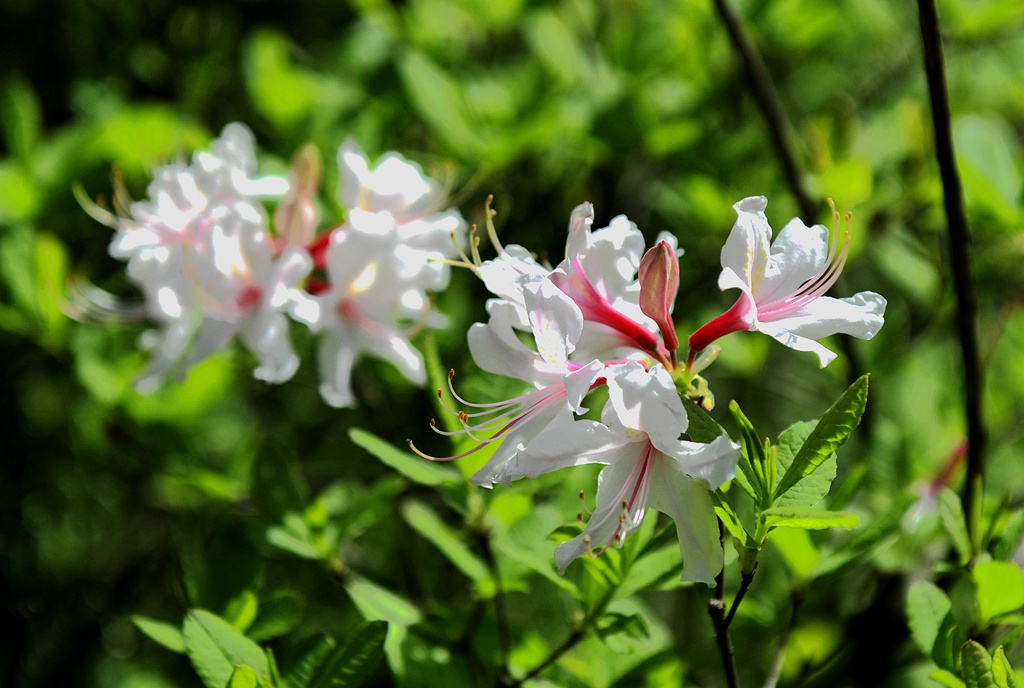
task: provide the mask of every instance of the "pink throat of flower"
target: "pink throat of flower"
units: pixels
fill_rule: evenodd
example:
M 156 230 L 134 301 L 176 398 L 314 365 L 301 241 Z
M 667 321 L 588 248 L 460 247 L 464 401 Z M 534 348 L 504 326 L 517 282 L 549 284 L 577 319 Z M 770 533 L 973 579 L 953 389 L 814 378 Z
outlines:
M 754 324 L 756 311 L 751 297 L 744 292 L 731 308 L 702 326 L 690 336 L 688 342 L 691 352 L 698 352 L 703 351 L 715 341 L 734 332 L 748 330 Z
M 261 302 L 263 298 L 263 291 L 258 287 L 254 285 L 246 285 L 240 289 L 236 296 L 236 303 L 239 309 L 243 311 L 249 310 Z
M 600 544 L 595 551 L 588 536 L 586 540 L 588 552 L 593 558 L 599 556 L 610 546 L 622 542 L 629 533 L 640 525 L 648 502 L 652 480 L 652 472 L 654 461 L 660 456 L 658 451 L 648 439 L 643 445 L 632 470 L 619 491 L 604 510 L 593 512 L 591 521 L 587 525 L 588 530 L 595 531 L 617 514 L 618 518 L 618 525 L 608 541 Z M 582 521 L 582 512 L 578 518 Z
M 608 300 L 599 293 L 587 276 L 579 259 L 575 258 L 572 262 L 570 274 L 564 276 L 557 274 L 552 275 L 552 281 L 576 302 L 586 320 L 606 325 L 621 334 L 628 344 L 642 351 L 656 353 L 664 352 L 664 348 L 656 335 L 643 326 L 616 310 Z
M 836 240 L 830 243 L 829 252 L 821 269 L 791 294 L 778 297 L 772 292 L 757 295 L 757 316 L 759 320 L 767 322 L 786 317 L 808 305 L 825 294 L 835 284 L 842 272 L 849 252 L 850 234 L 848 229 L 844 233 L 840 244 L 837 227 L 832 231 Z

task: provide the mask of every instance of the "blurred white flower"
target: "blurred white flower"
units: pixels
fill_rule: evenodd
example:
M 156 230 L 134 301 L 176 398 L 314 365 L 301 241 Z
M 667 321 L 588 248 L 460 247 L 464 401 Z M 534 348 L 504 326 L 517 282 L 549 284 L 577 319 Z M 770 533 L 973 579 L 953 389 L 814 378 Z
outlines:
M 442 325 L 444 319 L 434 311 L 427 292 L 443 290 L 448 284 L 450 267 L 444 262 L 457 254 L 456 243 L 463 241 L 466 224 L 456 209 L 437 211 L 444 199 L 437 183 L 396 153 L 387 153 L 374 168 L 354 142 L 347 140 L 338 153 L 341 182 L 338 196 L 349 212 L 345 223 L 327 233 L 325 249 L 316 248 L 319 263 L 321 259 L 328 279 L 312 294 L 302 294 L 291 301 L 290 314 L 321 335 L 319 358 L 322 397 L 333 407 L 347 407 L 356 404 L 350 380 L 355 362 L 367 353 L 392 363 L 411 383 L 425 383 L 423 358 L 408 338 L 421 327 Z
M 308 270 L 309 258 L 303 251 L 291 248 L 279 253 L 275 250 L 261 198 L 280 195 L 287 191 L 287 181 L 277 177 L 254 178 L 256 164 L 252 133 L 243 125 L 233 122 L 207 149 L 196 152 L 190 163 L 178 162 L 160 168 L 148 188 L 148 199 L 129 204 L 116 222 L 116 234 L 110 246 L 110 255 L 128 262 L 127 275 L 144 291 L 148 314 L 162 326 L 158 334 L 149 338 L 154 352 L 137 385 L 142 392 L 157 388 L 169 373 L 184 376 L 189 366 L 226 347 L 237 335 L 259 360 L 254 376 L 274 383 L 289 379 L 299 365 L 287 336 L 287 323 L 283 312 L 299 280 Z

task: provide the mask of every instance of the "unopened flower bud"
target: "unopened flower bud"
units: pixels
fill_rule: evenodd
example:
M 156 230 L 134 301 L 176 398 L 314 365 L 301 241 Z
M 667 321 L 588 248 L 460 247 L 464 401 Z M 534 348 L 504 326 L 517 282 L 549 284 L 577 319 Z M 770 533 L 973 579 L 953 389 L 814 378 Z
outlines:
M 674 251 L 667 241 L 661 241 L 645 253 L 639 267 L 640 292 L 639 303 L 642 312 L 654 320 L 659 327 L 666 347 L 669 351 L 674 351 L 679 344 L 671 314 L 673 305 L 678 288 L 679 278 L 678 262 Z

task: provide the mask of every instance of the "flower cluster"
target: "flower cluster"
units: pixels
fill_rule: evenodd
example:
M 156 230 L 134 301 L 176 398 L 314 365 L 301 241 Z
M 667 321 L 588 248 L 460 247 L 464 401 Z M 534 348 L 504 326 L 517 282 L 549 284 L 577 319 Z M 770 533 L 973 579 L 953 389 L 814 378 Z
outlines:
M 839 275 L 847 253 L 848 235 L 830 248 L 827 229 L 792 220 L 773 242 L 764 212 L 766 199 L 758 197 L 736 203 L 738 219 L 722 253 L 721 289 L 741 288 L 738 304 L 699 329 L 689 339 L 689 352 L 682 366 L 677 359 L 678 336 L 671 316 L 679 279 L 677 240 L 666 233 L 645 254 L 642 233 L 623 215 L 602 229 L 592 230 L 594 210 L 586 203 L 571 213 L 565 259 L 554 268 L 539 263 L 520 246 L 501 247 L 491 231 L 499 255 L 491 261 L 470 263 L 494 297 L 487 302 L 488 322 L 474 324 L 467 335 L 470 351 L 482 370 L 522 380 L 533 388 L 527 394 L 498 403 L 474 404 L 452 393 L 465 410 L 450 409 L 463 426 L 459 432 L 436 431 L 469 439 L 469 449 L 441 460 L 457 459 L 493 445 L 490 459 L 471 479 L 485 487 L 581 464 L 601 464 L 595 507 L 580 534 L 554 549 L 560 572 L 582 554 L 596 555 L 640 526 L 647 507 L 666 513 L 676 524 L 683 561 L 683 579 L 711 584 L 723 566 L 723 555 L 710 493 L 734 476 L 740 447 L 724 434 L 708 444 L 688 441 L 688 417 L 683 397 L 705 398 L 708 390 L 698 374 L 715 358 L 714 341 L 736 330 L 760 330 L 793 349 L 817 352 L 823 366 L 835 356 L 814 340 L 840 331 L 870 339 L 881 325 L 886 300 L 870 291 L 842 300 L 823 296 Z M 587 417 L 586 398 L 600 386 L 608 391 L 599 421 Z
M 331 406 L 353 406 L 350 378 L 354 361 L 368 352 L 394 364 L 411 381 L 421 385 L 425 379 L 422 357 L 408 339 L 417 328 L 442 323 L 426 293 L 446 288 L 449 274 L 445 260 L 455 255 L 466 225 L 456 210 L 442 210 L 443 196 L 438 184 L 396 153 L 386 154 L 374 167 L 354 142 L 346 142 L 337 154 L 340 171 L 339 199 L 347 210 L 345 223 L 317 235 L 318 214 L 315 203 L 320 174 L 318 153 L 309 146 L 295 157 L 291 178 L 257 177 L 253 135 L 243 124 L 229 124 L 207 150 L 197 151 L 190 162 L 176 162 L 159 169 L 148 189 L 148 198 L 139 202 L 121 201 L 118 215 L 101 214 L 102 219 L 117 230 L 109 253 L 127 262 L 127 276 L 143 290 L 148 316 L 159 324 L 159 332 L 151 336 L 152 358 L 136 385 L 143 391 L 156 389 L 169 374 L 184 376 L 190 366 L 240 339 L 259 361 L 253 375 L 272 383 L 290 379 L 300 364 L 289 340 L 288 315 L 322 335 L 319 345 L 322 396 Z M 266 199 L 278 200 L 272 223 L 263 205 Z

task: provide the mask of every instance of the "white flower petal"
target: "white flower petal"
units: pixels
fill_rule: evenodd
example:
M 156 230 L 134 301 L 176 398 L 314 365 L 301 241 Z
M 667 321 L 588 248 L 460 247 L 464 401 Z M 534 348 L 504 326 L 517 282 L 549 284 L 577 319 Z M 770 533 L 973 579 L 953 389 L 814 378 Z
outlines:
M 717 519 L 709 491 L 701 481 L 693 479 L 674 469 L 663 459 L 655 463 L 651 483 L 649 506 L 669 516 L 675 522 L 683 563 L 681 580 L 699 582 L 713 586 L 716 577 L 723 567 L 724 557 L 719 535 Z

